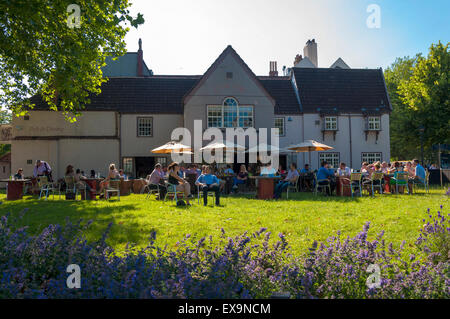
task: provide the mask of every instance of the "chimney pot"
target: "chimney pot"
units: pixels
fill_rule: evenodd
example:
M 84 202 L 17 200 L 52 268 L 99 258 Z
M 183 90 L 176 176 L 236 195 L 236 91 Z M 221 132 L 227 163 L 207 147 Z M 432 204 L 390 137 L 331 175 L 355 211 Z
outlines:
M 269 76 L 274 77 L 278 76 L 277 66 L 277 62 L 275 61 L 270 61 L 270 67 Z
M 139 77 L 143 77 L 143 56 L 142 45 L 142 41 L 140 37 L 138 42 L 139 48 L 137 54 L 137 76 Z

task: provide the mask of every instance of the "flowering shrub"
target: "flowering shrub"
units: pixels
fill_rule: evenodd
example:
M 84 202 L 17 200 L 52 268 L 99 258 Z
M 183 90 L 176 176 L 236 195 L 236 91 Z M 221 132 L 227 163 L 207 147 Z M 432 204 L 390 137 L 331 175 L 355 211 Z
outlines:
M 442 258 L 441 248 L 439 258 L 430 258 L 425 247 L 441 247 L 441 239 L 434 239 L 435 233 L 440 238 L 443 230 L 448 240 L 449 228 L 442 228 L 445 221 L 439 213 L 437 218 L 442 221 L 432 225 L 433 231 L 427 226 L 423 228 L 417 244 L 425 252 L 406 257 L 401 247 L 396 249 L 392 244 L 386 245 L 380 233 L 374 241 L 367 240 L 370 223 L 366 224 L 357 237 L 341 239 L 340 234 L 321 244 L 314 243 L 307 255 L 302 258 L 290 256 L 286 238 L 281 233 L 277 242 L 270 245 L 270 233 L 264 228 L 251 235 L 245 233 L 234 238 L 227 238 L 224 229 L 222 235 L 223 248 L 213 247 L 211 238 L 204 238 L 194 243 L 188 234 L 175 251 L 168 251 L 154 246 L 155 234 L 151 234 L 148 247 L 141 249 L 131 246 L 119 255 L 105 243 L 109 228 L 98 242 L 88 243 L 82 233 L 89 225 L 67 222 L 64 226 L 50 225 L 37 236 L 28 235 L 25 228 L 17 229 L 11 217 L 3 216 L 0 222 L 0 298 L 268 298 L 276 292 L 288 293 L 293 298 L 449 298 L 448 259 Z M 69 289 L 65 283 L 69 275 L 65 268 L 70 264 L 78 264 L 81 269 L 81 289 Z M 368 276 L 367 268 L 374 264 L 380 266 L 380 278 L 378 287 L 369 288 L 366 283 Z

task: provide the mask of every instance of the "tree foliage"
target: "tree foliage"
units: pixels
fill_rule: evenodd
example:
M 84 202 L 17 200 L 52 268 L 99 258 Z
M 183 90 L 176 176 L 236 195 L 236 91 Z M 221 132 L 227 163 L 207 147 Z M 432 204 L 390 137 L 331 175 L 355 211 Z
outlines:
M 413 58 L 407 57 L 397 59 L 385 72 L 386 85 L 389 93 L 393 110 L 391 117 L 390 133 L 391 137 L 391 154 L 393 158 L 402 159 L 408 159 L 420 156 L 420 139 L 422 134 L 425 153 L 429 159 L 432 155 L 432 145 L 440 143 L 450 143 L 450 113 L 449 96 L 450 88 L 449 84 L 450 58 L 448 43 L 444 45 L 440 42 L 431 46 L 427 57 L 419 55 Z M 424 129 L 423 133 L 419 130 L 422 126 Z
M 101 67 L 104 66 L 106 56 L 120 56 L 126 52 L 124 38 L 130 26 L 136 27 L 144 22 L 142 14 L 132 17 L 128 9 L 131 4 L 128 0 L 99 1 L 79 0 L 75 3 L 81 7 L 80 27 L 68 27 L 68 17 L 74 12 L 67 12 L 68 5 L 75 2 L 71 0 L 7 0 L 0 3 L 0 69 L 2 73 L 0 80 L 0 104 L 9 109 L 16 115 L 23 115 L 27 109 L 32 107 L 28 101 L 29 97 L 39 92 L 52 110 L 62 111 L 66 116 L 77 115 L 89 101 L 89 94 L 100 94 L 100 84 L 107 80 L 102 77 Z

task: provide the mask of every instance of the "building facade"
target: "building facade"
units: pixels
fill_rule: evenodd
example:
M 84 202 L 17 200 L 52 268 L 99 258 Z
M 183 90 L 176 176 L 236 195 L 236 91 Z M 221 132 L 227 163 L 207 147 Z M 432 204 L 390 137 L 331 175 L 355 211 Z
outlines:
M 317 68 L 317 44 L 314 40 L 307 43 L 304 51 L 305 57 L 297 55 L 294 67 L 284 70 L 283 76 L 277 76 L 276 63 L 272 62 L 269 76 L 256 76 L 232 47 L 228 46 L 204 74 L 191 76 L 155 75 L 143 62 L 141 43 L 137 53 L 130 53 L 108 64 L 104 73 L 110 78 L 102 87 L 102 94 L 91 97 L 91 102 L 75 123 L 67 123 L 61 113 L 50 111 L 38 96 L 31 98 L 36 107 L 26 116 L 14 118 L 12 124 L 12 170 L 22 167 L 26 176 L 31 175 L 35 161 L 39 159 L 47 161 L 52 166 L 55 177 L 62 177 L 66 166 L 70 164 L 87 172 L 92 169 L 105 175 L 109 163 L 116 163 L 132 176 L 146 176 L 156 162 L 168 163 L 170 158 L 164 155 L 152 154 L 151 150 L 171 140 L 171 133 L 175 128 L 184 127 L 194 132 L 194 120 L 201 120 L 203 124 L 202 131 L 212 126 L 223 129 L 230 127 L 275 128 L 279 129 L 280 148 L 312 139 L 334 147 L 332 151 L 294 154 L 282 154 L 280 161 L 284 166 L 294 160 L 299 167 L 307 163 L 318 169 L 320 161 L 327 160 L 335 167 L 342 161 L 353 167 L 360 167 L 362 161 L 389 161 L 390 155 L 389 133 L 389 116 L 391 108 L 381 69 L 352 69 L 340 58 L 329 68 Z

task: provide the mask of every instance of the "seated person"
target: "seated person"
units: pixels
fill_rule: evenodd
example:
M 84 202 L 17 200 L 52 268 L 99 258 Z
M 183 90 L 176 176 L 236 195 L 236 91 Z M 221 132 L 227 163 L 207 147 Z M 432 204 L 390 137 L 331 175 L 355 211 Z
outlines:
M 406 166 L 404 168 L 404 172 L 407 172 L 408 173 L 408 177 L 413 179 L 415 175 L 415 168 L 414 168 L 412 163 L 408 161 L 406 164 Z
M 347 177 L 351 175 L 351 169 L 348 167 L 346 167 L 346 164 L 342 162 L 341 164 L 340 162 L 340 166 L 337 170 L 337 172 L 338 176 L 342 176 Z
M 270 163 L 269 163 L 262 167 L 260 174 L 262 176 L 267 176 L 274 177 L 276 174 L 276 170 L 272 167 Z
M 280 198 L 283 191 L 288 188 L 289 185 L 295 185 L 299 176 L 299 174 L 297 170 L 297 166 L 295 163 L 291 163 L 290 168 L 287 175 L 283 180 L 279 181 L 275 187 L 274 195 L 274 199 L 278 199 Z
M 362 174 L 363 178 L 364 178 L 368 177 L 370 173 L 369 170 L 369 164 L 367 162 L 363 162 L 361 168 L 361 170 L 360 170 Z
M 317 174 L 318 185 L 330 185 L 330 191 L 327 187 L 326 190 L 327 194 L 330 195 L 332 194 L 334 189 L 336 185 L 336 182 L 332 179 L 334 176 L 333 172 L 328 168 L 328 164 L 325 160 L 324 162 L 322 162 L 321 166 L 318 171 Z M 328 192 L 331 191 L 330 193 Z
M 195 164 L 191 164 L 188 168 L 189 169 L 186 169 L 184 173 L 185 173 L 186 177 L 189 174 L 195 174 L 197 179 L 199 175 Z
M 181 166 L 180 164 L 179 169 L 177 174 L 180 176 L 178 177 L 185 178 L 185 170 L 184 166 Z
M 124 173 L 123 169 L 119 169 L 118 173 L 119 171 L 118 177 L 120 178 L 127 179 L 127 177 Z
M 215 192 L 215 205 L 218 206 L 220 205 L 220 196 L 219 179 L 215 175 L 211 174 L 210 166 L 204 164 L 202 174 L 200 175 L 195 183 L 203 193 L 204 206 L 207 206 L 208 192 Z
M 79 190 L 84 190 L 91 191 L 91 187 L 85 182 L 80 177 L 81 174 L 79 168 L 75 173 L 74 169 L 72 165 L 68 165 L 66 168 L 65 178 L 66 177 L 73 177 L 74 179 L 74 183 L 75 187 Z
M 240 170 L 236 177 L 234 178 L 233 185 L 233 189 L 237 189 L 239 184 L 246 184 L 249 176 L 245 165 L 241 165 L 240 168 Z
M 114 163 L 112 163 L 111 165 L 110 163 L 108 174 L 106 178 L 102 181 L 100 183 L 100 188 L 99 190 L 100 198 L 103 198 L 104 194 L 101 193 L 109 186 L 109 184 L 110 180 L 119 178 L 119 173 L 116 168 Z
M 150 190 L 155 189 L 159 189 L 160 194 L 158 199 L 162 200 L 167 192 L 167 188 L 164 181 L 165 174 L 160 163 L 157 163 L 154 168 L 154 169 L 151 174 L 148 175 L 145 181 Z
M 385 174 L 387 174 L 389 170 L 389 166 L 388 166 L 387 162 L 383 161 L 381 165 L 381 172 Z
M 423 185 L 426 181 L 426 172 L 424 167 L 420 164 L 419 160 L 415 159 L 413 159 L 412 164 L 412 166 L 414 170 L 414 175 L 410 178 L 409 179 L 408 186 L 410 191 L 412 190 L 410 184 L 415 183 L 423 183 Z
M 168 167 L 168 183 L 172 185 L 175 185 L 177 192 L 183 192 L 185 196 L 186 202 L 186 204 L 190 206 L 189 198 L 191 198 L 192 197 L 190 188 L 190 184 L 187 181 L 180 177 L 179 173 L 180 169 L 180 165 L 176 162 L 172 162 Z
M 301 169 L 300 173 L 306 174 L 310 173 L 310 171 L 309 164 L 305 164 L 303 169 Z
M 313 182 L 313 176 L 311 171 L 309 167 L 309 164 L 305 164 L 303 169 L 300 170 L 300 174 L 302 175 L 301 179 L 303 186 L 302 184 L 302 188 L 305 187 L 309 190 L 313 189 L 312 188 Z
M 14 179 L 17 180 L 22 180 L 24 179 L 23 170 L 22 168 L 19 168 L 17 172 L 14 176 Z
M 234 172 L 232 168 L 231 169 L 231 165 L 227 165 L 226 169 L 224 171 L 225 174 L 228 175 L 234 175 Z
M 287 171 L 283 169 L 282 165 L 279 165 L 277 173 L 277 175 L 281 176 L 285 176 L 287 173 Z

